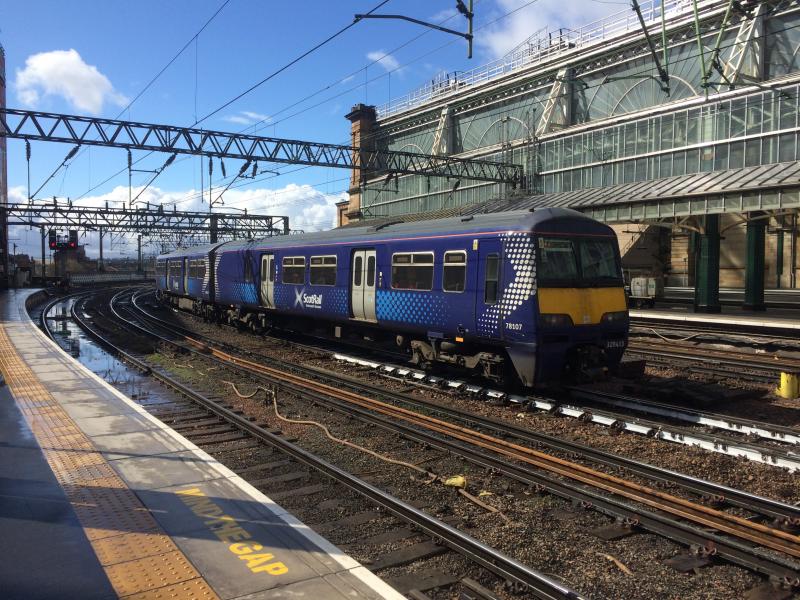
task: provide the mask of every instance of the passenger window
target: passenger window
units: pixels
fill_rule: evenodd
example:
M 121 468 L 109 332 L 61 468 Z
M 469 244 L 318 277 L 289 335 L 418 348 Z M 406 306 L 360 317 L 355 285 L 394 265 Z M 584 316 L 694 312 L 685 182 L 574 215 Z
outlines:
M 262 257 L 261 263 L 260 276 L 261 281 L 263 282 L 267 280 L 267 261 L 266 257 Z
M 197 265 L 197 277 L 202 280 L 205 279 L 206 269 L 206 264 L 204 259 L 200 260 L 198 260 Z
M 353 278 L 354 286 L 361 286 L 362 282 L 362 278 L 363 260 L 361 256 L 356 256 L 354 263 L 354 273 Z
M 455 292 L 459 293 L 465 291 L 466 273 L 466 251 L 451 251 L 444 254 L 442 287 L 444 292 Z
M 282 283 L 286 284 L 301 285 L 305 282 L 305 257 L 284 257 L 282 261 Z
M 366 287 L 374 287 L 375 283 L 375 267 L 376 261 L 375 256 L 369 256 L 367 260 L 367 266 Z
M 274 283 L 276 278 L 276 263 L 274 257 L 270 259 L 269 260 L 269 281 Z
M 336 285 L 336 274 L 337 260 L 336 256 L 312 256 L 310 259 L 310 272 L 309 276 L 311 285 L 319 285 L 332 286 Z
M 392 289 L 429 291 L 433 288 L 434 258 L 434 253 L 404 253 L 402 254 L 394 254 L 392 258 Z
M 497 302 L 498 296 L 499 266 L 499 254 L 491 254 L 486 257 L 485 272 L 484 301 L 487 304 L 493 304 Z
M 249 252 L 246 252 L 244 258 L 244 282 L 249 283 L 253 281 L 253 275 L 252 262 L 251 257 Z

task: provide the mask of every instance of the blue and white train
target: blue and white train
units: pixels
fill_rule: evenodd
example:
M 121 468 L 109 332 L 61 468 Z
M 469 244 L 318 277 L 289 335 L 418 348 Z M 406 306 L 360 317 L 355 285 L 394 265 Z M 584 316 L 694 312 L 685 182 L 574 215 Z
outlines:
M 278 328 L 393 345 L 406 350 L 415 364 L 425 366 L 438 362 L 459 366 L 498 381 L 514 379 L 529 387 L 568 376 L 572 381 L 617 367 L 627 344 L 629 322 L 617 240 L 612 229 L 577 212 L 556 207 L 526 211 L 485 214 L 436 220 L 357 227 L 252 241 L 237 241 L 179 250 L 157 258 L 157 295 L 165 302 L 209 319 L 246 327 L 258 333 Z

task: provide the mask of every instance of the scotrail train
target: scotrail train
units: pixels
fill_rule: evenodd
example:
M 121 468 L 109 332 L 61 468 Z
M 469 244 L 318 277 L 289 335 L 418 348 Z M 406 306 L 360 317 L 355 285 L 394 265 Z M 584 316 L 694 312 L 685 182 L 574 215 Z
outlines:
M 564 209 L 546 208 L 537 210 L 477 215 L 427 221 L 347 228 L 317 233 L 274 237 L 256 241 L 237 241 L 179 250 L 157 257 L 157 295 L 165 302 L 212 320 L 249 328 L 258 333 L 275 328 L 395 345 L 406 351 L 414 364 L 426 367 L 439 361 L 474 371 L 496 381 L 514 381 L 529 387 L 565 377 L 573 381 L 596 376 L 618 365 L 627 344 L 629 322 L 617 240 L 612 229 L 577 212 Z

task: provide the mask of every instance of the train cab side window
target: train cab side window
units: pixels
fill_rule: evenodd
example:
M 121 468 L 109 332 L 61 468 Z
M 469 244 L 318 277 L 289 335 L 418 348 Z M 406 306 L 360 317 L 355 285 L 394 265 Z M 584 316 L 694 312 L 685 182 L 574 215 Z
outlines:
M 459 293 L 465 291 L 466 273 L 467 266 L 466 259 L 466 251 L 449 251 L 444 254 L 443 270 L 442 287 L 444 292 Z
M 198 279 L 204 280 L 206 273 L 206 263 L 204 259 L 199 259 L 197 262 L 197 275 Z
M 499 254 L 490 254 L 486 257 L 485 272 L 484 301 L 487 304 L 493 304 L 497 302 L 498 298 L 499 266 Z
M 310 259 L 310 265 L 309 280 L 311 285 L 336 286 L 337 256 L 312 256 Z
M 392 258 L 392 288 L 404 290 L 431 291 L 433 286 L 434 264 L 434 255 L 431 251 L 422 253 L 410 253 L 394 254 Z
M 282 284 L 303 285 L 305 282 L 305 257 L 284 257 L 282 260 Z

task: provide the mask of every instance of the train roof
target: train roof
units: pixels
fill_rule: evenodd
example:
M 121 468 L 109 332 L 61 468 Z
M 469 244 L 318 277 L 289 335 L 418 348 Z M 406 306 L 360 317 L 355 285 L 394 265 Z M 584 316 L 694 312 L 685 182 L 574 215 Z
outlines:
M 264 245 L 274 248 L 311 244 L 341 243 L 346 242 L 358 243 L 367 238 L 375 241 L 425 235 L 469 233 L 483 233 L 495 231 L 524 231 L 549 230 L 558 223 L 568 222 L 573 223 L 579 222 L 586 228 L 606 231 L 608 235 L 614 235 L 610 227 L 600 223 L 582 213 L 569 209 L 553 207 L 532 210 L 512 211 L 452 217 L 432 220 L 404 222 L 400 219 L 373 225 L 355 226 L 319 232 L 274 237 L 257 240 L 240 240 L 228 242 L 223 245 L 223 250 L 233 250 Z M 161 257 L 166 258 L 173 256 L 187 256 L 210 251 L 215 245 L 180 250 Z
M 192 255 L 203 255 L 224 244 L 226 242 L 218 242 L 199 246 L 194 246 L 186 248 L 179 248 L 167 254 L 158 255 L 157 259 L 168 259 L 174 257 L 183 257 Z

